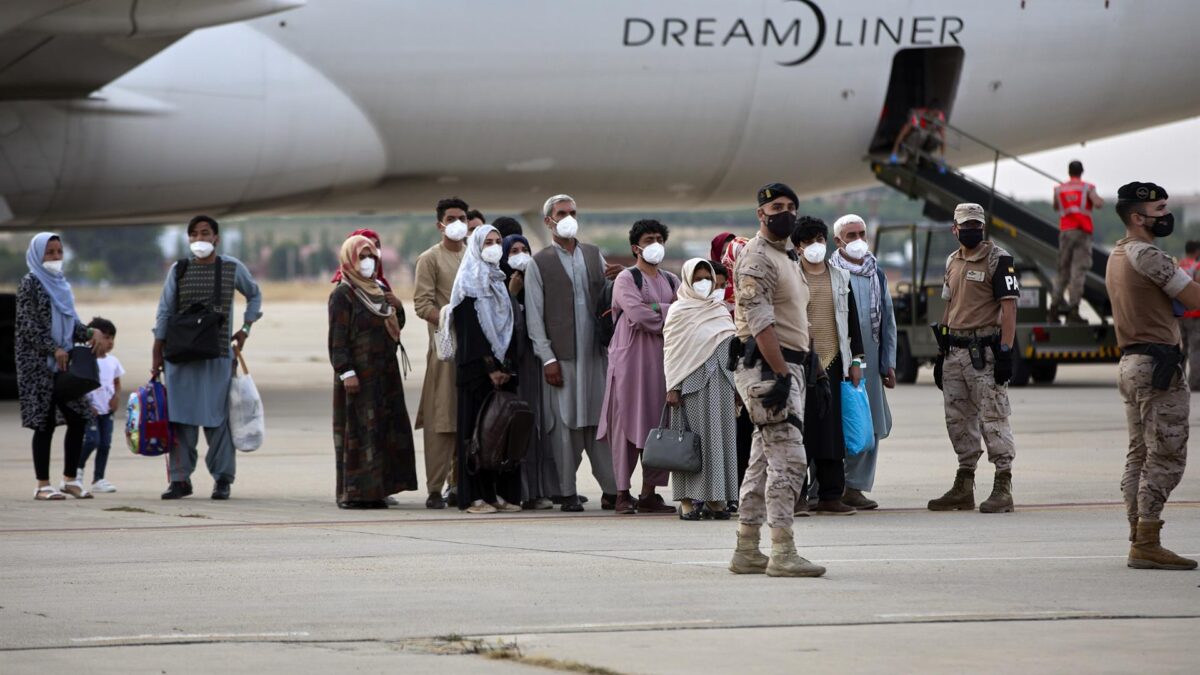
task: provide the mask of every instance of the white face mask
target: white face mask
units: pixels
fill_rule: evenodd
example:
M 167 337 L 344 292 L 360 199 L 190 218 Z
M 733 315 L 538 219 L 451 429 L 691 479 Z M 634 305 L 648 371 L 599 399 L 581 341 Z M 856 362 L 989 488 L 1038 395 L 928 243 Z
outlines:
M 863 239 L 858 239 L 845 245 L 845 252 L 851 257 L 855 259 L 863 259 L 869 251 L 869 244 Z
M 509 256 L 508 263 L 511 268 L 518 271 L 525 271 L 531 260 L 531 256 L 525 252 Z
M 704 279 L 699 281 L 693 282 L 693 288 L 698 295 L 709 297 L 712 293 L 713 281 L 708 279 Z
M 360 260 L 358 265 L 360 274 L 369 279 L 374 277 L 376 266 L 376 262 L 374 258 L 366 258 Z
M 579 227 L 578 222 L 573 216 L 566 216 L 557 223 L 555 227 L 555 231 L 559 237 L 566 239 L 572 239 L 577 237 Z
M 808 262 L 816 264 L 824 261 L 826 256 L 827 248 L 825 244 L 821 243 L 813 243 L 806 247 L 803 252 L 804 257 Z
M 725 289 L 719 288 L 712 291 L 710 298 L 716 301 L 721 302 L 725 302 Z
M 445 225 L 444 233 L 446 237 L 453 241 L 461 241 L 466 238 L 469 233 L 469 228 L 466 222 L 460 220 L 456 220 Z
M 212 243 L 204 241 L 196 241 L 189 244 L 190 250 L 195 257 L 201 259 L 209 257 L 214 252 L 214 246 Z
M 45 261 L 41 264 L 45 270 L 54 274 L 61 274 L 64 266 L 64 261 L 60 260 L 56 260 L 54 261 Z
M 481 251 L 481 259 L 492 266 L 498 264 L 504 253 L 500 244 L 494 244 L 492 245 L 484 246 Z
M 642 249 L 642 259 L 646 262 L 652 265 L 657 265 L 662 262 L 665 256 L 665 247 L 659 243 L 654 243 Z

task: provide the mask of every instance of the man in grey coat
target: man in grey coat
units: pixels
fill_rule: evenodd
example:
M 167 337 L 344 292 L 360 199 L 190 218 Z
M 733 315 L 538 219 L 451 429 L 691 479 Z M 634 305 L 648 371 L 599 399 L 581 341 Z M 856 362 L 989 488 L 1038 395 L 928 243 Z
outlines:
M 865 452 L 845 458 L 846 489 L 842 502 L 857 509 L 874 509 L 879 505 L 864 494 L 873 490 L 879 441 L 889 435 L 892 421 L 884 390 L 894 388 L 896 383 L 895 373 L 897 334 L 893 306 L 886 279 L 869 247 L 866 237 L 866 224 L 860 216 L 849 214 L 838 219 L 834 225 L 834 236 L 837 249 L 829 263 L 850 273 L 850 286 L 857 303 L 857 319 L 860 323 L 866 362 L 864 366 L 864 380 L 869 399 L 874 428 L 875 445 Z

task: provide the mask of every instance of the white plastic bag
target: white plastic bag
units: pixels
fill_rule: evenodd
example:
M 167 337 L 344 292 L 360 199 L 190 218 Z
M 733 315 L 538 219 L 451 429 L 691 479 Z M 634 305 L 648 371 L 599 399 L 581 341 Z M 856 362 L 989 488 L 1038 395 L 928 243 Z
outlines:
M 439 322 L 434 334 L 434 340 L 438 359 L 442 361 L 452 361 L 455 355 L 456 347 L 456 341 L 453 323 L 453 308 L 448 304 L 440 309 L 439 316 Z
M 261 399 L 240 351 L 235 351 L 237 361 L 241 366 L 241 373 L 235 368 L 230 389 L 229 427 L 234 446 L 238 451 L 251 452 L 261 447 L 265 434 L 265 418 Z

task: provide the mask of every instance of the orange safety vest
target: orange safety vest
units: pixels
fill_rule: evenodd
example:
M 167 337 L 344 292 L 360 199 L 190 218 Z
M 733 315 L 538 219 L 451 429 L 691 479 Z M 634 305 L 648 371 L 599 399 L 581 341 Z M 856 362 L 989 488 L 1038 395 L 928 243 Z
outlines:
M 1185 257 L 1181 260 L 1179 265 L 1182 270 L 1195 280 L 1196 274 L 1200 269 L 1200 261 Z M 1183 315 L 1184 318 L 1200 318 L 1200 310 L 1187 310 Z
M 1095 187 L 1091 184 L 1078 179 L 1071 179 L 1066 182 L 1058 185 L 1054 188 L 1055 203 L 1061 214 L 1060 219 L 1060 229 L 1064 231 L 1079 229 L 1089 234 L 1093 234 L 1093 224 L 1091 213 L 1093 206 L 1089 194 Z

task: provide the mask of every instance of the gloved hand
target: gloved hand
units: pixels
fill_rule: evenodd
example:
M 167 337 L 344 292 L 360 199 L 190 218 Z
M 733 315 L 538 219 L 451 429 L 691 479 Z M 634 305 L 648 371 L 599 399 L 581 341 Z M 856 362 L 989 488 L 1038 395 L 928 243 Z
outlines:
M 939 352 L 934 365 L 934 380 L 936 385 L 939 390 L 943 390 L 943 374 L 944 360 L 945 358 L 943 353 Z
M 1013 373 L 1013 357 L 1011 349 L 1003 350 L 996 348 L 994 352 L 995 361 L 994 366 L 994 377 L 997 385 L 1002 385 L 1006 384 L 1011 380 Z
M 769 409 L 778 410 L 787 406 L 792 384 L 792 378 L 791 373 L 783 376 L 776 376 L 773 387 L 763 397 L 762 402 L 765 407 Z

